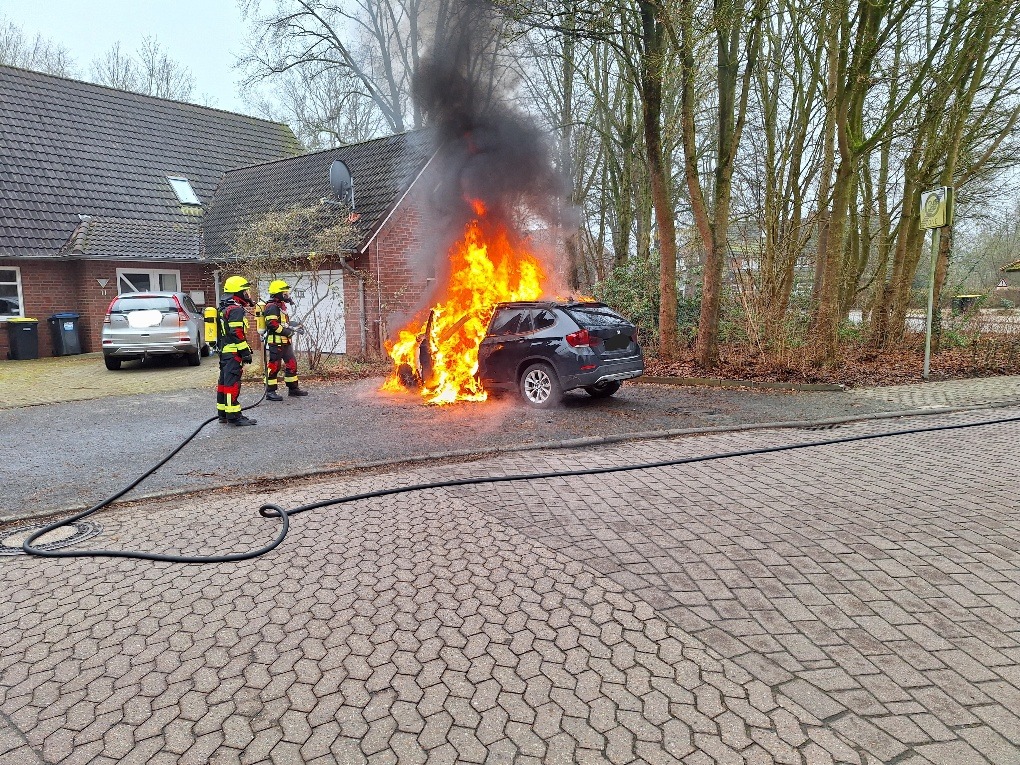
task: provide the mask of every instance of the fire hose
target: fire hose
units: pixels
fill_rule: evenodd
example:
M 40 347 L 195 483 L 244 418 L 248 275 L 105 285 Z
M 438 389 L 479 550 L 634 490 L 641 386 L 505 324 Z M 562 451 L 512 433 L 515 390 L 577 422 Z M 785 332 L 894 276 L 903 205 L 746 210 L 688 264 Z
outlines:
M 775 453 L 923 433 L 956 430 L 1016 422 L 1020 422 L 1020 417 L 1011 417 L 968 423 L 940 425 L 757 448 L 628 465 L 493 476 L 482 476 L 429 482 L 377 490 L 327 499 L 287 509 L 273 503 L 265 503 L 257 509 L 262 518 L 279 518 L 282 526 L 274 540 L 260 548 L 242 553 L 213 556 L 187 556 L 124 550 L 48 550 L 33 546 L 37 539 L 52 531 L 90 516 L 122 497 L 174 457 L 206 426 L 218 418 L 212 417 L 203 422 L 165 457 L 125 487 L 99 503 L 71 517 L 53 522 L 33 533 L 24 541 L 22 548 L 26 554 L 52 558 L 95 557 L 114 557 L 177 563 L 216 563 L 235 562 L 252 559 L 268 553 L 280 545 L 288 534 L 291 517 L 313 510 L 370 499 L 426 490 L 521 481 L 530 481 L 646 470 Z M 264 392 L 262 398 L 241 410 L 246 411 L 259 405 L 265 397 Z M 264 345 L 263 356 L 265 361 L 266 353 Z

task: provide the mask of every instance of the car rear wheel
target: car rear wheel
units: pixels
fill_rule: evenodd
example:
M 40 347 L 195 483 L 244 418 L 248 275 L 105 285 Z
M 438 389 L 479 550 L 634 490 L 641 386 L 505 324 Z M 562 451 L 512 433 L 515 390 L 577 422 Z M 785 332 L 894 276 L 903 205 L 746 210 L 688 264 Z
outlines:
M 119 359 L 107 356 L 103 358 L 107 369 L 113 371 L 120 370 L 122 361 Z
M 189 366 L 199 366 L 201 363 L 201 355 L 200 351 L 194 351 L 196 352 L 184 354 Z
M 607 381 L 590 386 L 587 386 L 583 389 L 593 398 L 604 398 L 612 396 L 621 388 L 621 381 Z
M 521 395 L 528 404 L 539 408 L 549 408 L 555 406 L 562 400 L 562 389 L 554 371 L 545 364 L 533 364 L 525 370 L 519 381 L 519 387 Z

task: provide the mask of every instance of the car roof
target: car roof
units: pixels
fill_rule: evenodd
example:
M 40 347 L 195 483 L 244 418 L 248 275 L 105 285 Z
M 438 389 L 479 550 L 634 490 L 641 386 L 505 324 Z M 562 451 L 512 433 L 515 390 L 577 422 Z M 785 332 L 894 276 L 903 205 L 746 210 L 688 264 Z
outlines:
M 509 301 L 497 303 L 495 308 L 516 307 L 566 308 L 576 308 L 609 307 L 605 304 L 600 302 L 568 300 L 564 301 L 550 300 L 543 301 Z
M 135 292 L 118 295 L 118 299 L 131 298 L 171 297 L 174 296 L 180 296 L 184 294 L 180 292 L 162 291 L 149 291 L 147 292 Z

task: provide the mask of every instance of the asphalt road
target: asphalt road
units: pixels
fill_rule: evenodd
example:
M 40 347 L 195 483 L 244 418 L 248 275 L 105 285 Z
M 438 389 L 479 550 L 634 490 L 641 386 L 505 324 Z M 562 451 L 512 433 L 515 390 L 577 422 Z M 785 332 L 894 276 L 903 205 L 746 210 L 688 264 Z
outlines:
M 170 463 L 136 489 L 135 495 L 243 484 L 256 479 L 285 477 L 322 469 L 357 470 L 367 466 L 455 454 L 482 453 L 578 439 L 616 437 L 682 429 L 853 416 L 901 408 L 894 403 L 829 392 L 779 392 L 691 388 L 629 383 L 612 399 L 595 401 L 583 393 L 569 394 L 562 407 L 547 411 L 529 409 L 512 395 L 493 401 L 441 407 L 423 405 L 416 396 L 379 393 L 380 378 L 349 383 L 311 386 L 311 397 L 263 404 L 250 414 L 260 421 L 256 427 L 239 429 L 212 423 Z M 117 491 L 167 454 L 214 410 L 213 394 L 202 389 L 122 396 L 0 411 L 0 521 L 92 504 Z M 257 388 L 242 389 L 242 403 L 251 403 Z

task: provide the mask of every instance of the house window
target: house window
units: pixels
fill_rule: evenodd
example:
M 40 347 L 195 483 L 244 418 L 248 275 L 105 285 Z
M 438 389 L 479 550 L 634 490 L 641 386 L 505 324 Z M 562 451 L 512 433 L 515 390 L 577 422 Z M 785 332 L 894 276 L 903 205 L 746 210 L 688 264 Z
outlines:
M 23 307 L 22 288 L 20 276 L 20 269 L 16 267 L 0 267 L 0 322 L 10 317 L 24 317 Z
M 122 294 L 134 292 L 168 291 L 175 292 L 180 291 L 180 271 L 172 270 L 137 270 L 117 269 L 117 288 L 118 294 Z
M 201 202 L 194 191 L 188 179 L 183 177 L 168 177 L 168 180 L 178 199 L 182 205 L 195 205 L 200 206 Z

